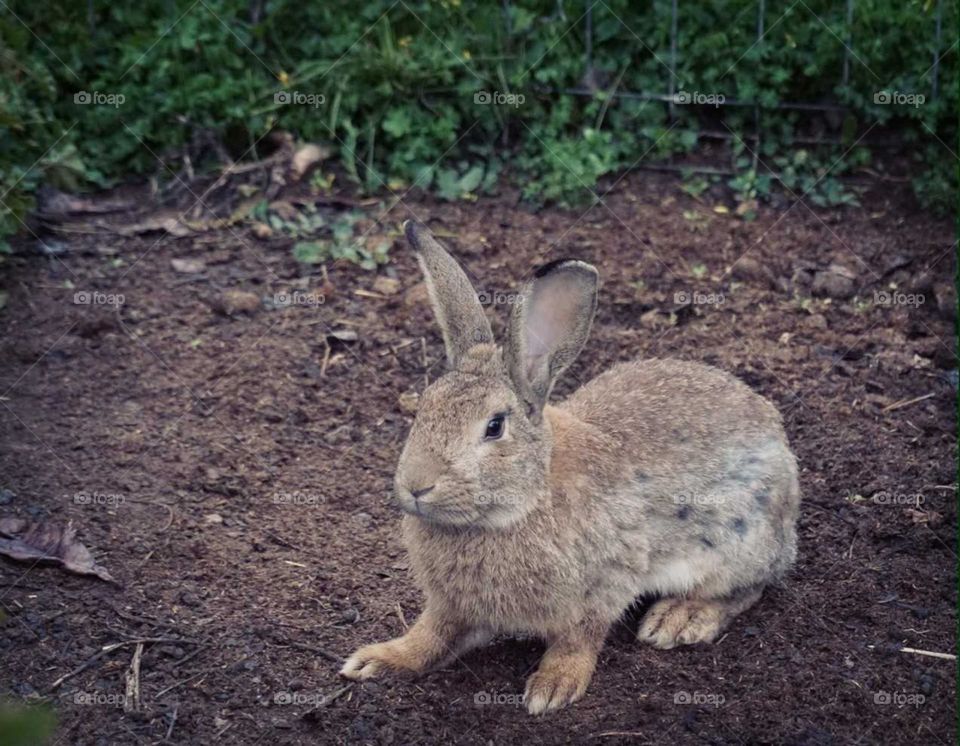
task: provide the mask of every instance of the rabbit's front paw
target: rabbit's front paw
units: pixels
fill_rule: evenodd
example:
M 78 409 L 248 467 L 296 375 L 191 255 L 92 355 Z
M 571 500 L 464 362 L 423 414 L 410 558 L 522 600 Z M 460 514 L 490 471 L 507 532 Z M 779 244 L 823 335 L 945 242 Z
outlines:
M 530 714 L 537 715 L 565 707 L 579 700 L 585 692 L 590 682 L 594 668 L 593 660 L 586 660 L 579 656 L 572 655 L 543 660 L 537 671 L 528 678 L 525 691 L 525 703 Z
M 350 656 L 340 671 L 340 675 L 350 679 L 361 681 L 374 678 L 385 670 L 392 670 L 416 672 L 420 671 L 422 667 L 421 662 L 412 654 L 402 637 L 386 642 L 363 646 Z
M 725 616 L 725 605 L 721 602 L 696 599 L 668 598 L 655 603 L 645 616 L 637 635 L 638 639 L 661 649 L 669 649 L 679 645 L 714 641 L 720 632 Z

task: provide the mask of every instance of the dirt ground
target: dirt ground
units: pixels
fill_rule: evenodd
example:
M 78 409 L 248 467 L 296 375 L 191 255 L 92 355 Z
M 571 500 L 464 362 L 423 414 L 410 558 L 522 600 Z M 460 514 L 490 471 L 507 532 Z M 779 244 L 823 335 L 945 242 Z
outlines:
M 246 226 L 184 236 L 65 233 L 43 254 L 29 234 L 0 273 L 9 300 L 0 314 L 0 515 L 73 522 L 79 537 L 118 581 L 118 586 L 47 567 L 0 560 L 0 697 L 19 702 L 50 701 L 59 714 L 58 744 L 531 743 L 890 744 L 955 742 L 956 663 L 902 649 L 952 653 L 956 642 L 956 358 L 953 283 L 956 251 L 951 223 L 925 215 L 901 186 L 877 183 L 863 197 L 863 207 L 821 211 L 802 204 L 760 207 L 755 221 L 742 221 L 722 190 L 693 198 L 671 176 L 633 173 L 590 211 L 530 210 L 508 195 L 457 206 L 409 197 L 367 228 L 394 241 L 389 266 L 375 273 L 341 262 L 322 270 L 294 262 L 288 241 L 258 237 Z M 800 464 L 803 493 L 798 564 L 783 587 L 772 589 L 714 645 L 658 652 L 632 640 L 643 607 L 639 603 L 611 633 L 586 698 L 563 712 L 535 719 L 514 702 L 544 649 L 537 640 L 501 640 L 417 681 L 387 678 L 360 686 L 337 678 L 338 663 L 359 645 L 399 635 L 418 613 L 422 598 L 411 581 L 390 496 L 392 474 L 420 390 L 443 371 L 441 340 L 398 225 L 413 214 L 438 231 L 489 296 L 511 292 L 534 265 L 569 254 L 594 262 L 603 277 L 597 321 L 589 344 L 555 398 L 622 359 L 670 356 L 707 362 L 734 373 L 779 406 Z M 140 711 L 126 712 L 120 698 L 137 640 L 142 641 Z M 76 292 L 124 295 L 122 306 L 73 302 Z M 502 330 L 508 308 L 492 304 L 495 330 Z M 296 292 L 298 303 L 278 306 L 275 294 Z

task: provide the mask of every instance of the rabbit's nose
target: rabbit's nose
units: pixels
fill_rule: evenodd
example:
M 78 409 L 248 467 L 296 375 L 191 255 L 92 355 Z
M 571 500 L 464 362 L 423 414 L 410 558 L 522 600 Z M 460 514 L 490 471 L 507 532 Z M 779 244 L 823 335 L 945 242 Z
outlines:
M 424 496 L 433 490 L 435 485 L 431 485 L 431 486 L 423 488 L 417 489 L 410 489 L 410 493 L 415 500 L 420 498 Z

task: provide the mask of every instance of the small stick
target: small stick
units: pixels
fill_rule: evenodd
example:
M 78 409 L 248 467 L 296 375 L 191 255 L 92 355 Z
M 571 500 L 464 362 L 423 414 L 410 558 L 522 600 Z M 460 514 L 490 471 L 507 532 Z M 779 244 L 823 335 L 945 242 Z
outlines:
M 192 676 L 178 682 L 162 690 L 155 695 L 153 699 L 159 699 L 161 696 L 178 687 L 200 677 L 208 674 L 210 671 L 209 669 L 200 672 Z
M 138 642 L 125 678 L 126 682 L 124 705 L 124 711 L 129 713 L 139 711 L 140 707 L 140 666 L 143 649 L 143 642 Z
M 907 647 L 897 648 L 898 652 L 908 653 L 926 656 L 948 660 L 956 660 L 956 655 L 952 654 L 929 651 Z M 876 650 L 878 646 L 868 645 L 867 648 L 871 650 Z
M 408 630 L 408 626 L 400 604 L 398 600 L 396 603 L 396 611 L 399 618 L 403 626 L 404 630 Z
M 322 698 L 314 708 L 307 713 L 305 713 L 303 717 L 322 708 L 327 706 L 340 697 L 354 685 L 349 683 L 329 695 Z
M 325 377 L 327 368 L 331 355 L 332 348 L 331 347 L 325 336 L 324 335 L 323 340 L 325 349 L 320 372 L 321 377 Z
M 165 740 L 169 741 L 171 737 L 174 727 L 177 721 L 178 711 L 179 705 L 175 705 L 172 714 L 171 721 L 169 725 L 166 733 Z
M 177 667 L 181 666 L 190 660 L 198 656 L 199 654 L 207 649 L 208 645 L 204 644 L 197 647 L 197 649 L 193 652 L 186 656 L 173 662 L 172 666 Z
M 49 691 L 53 691 L 60 687 L 62 683 L 86 670 L 99 660 L 108 654 L 121 647 L 132 644 L 145 643 L 169 643 L 196 644 L 194 641 L 177 638 L 140 638 L 142 639 L 132 640 L 109 644 L 103 647 L 100 652 L 92 656 L 85 662 L 76 668 L 57 679 L 50 687 Z
M 616 737 L 640 737 L 645 734 L 641 732 L 621 731 L 607 731 L 592 736 L 593 738 Z
M 885 413 L 906 407 L 933 397 L 936 392 L 932 392 L 925 395 L 906 400 L 901 400 L 890 405 L 882 409 L 881 412 Z
M 317 654 L 329 661 L 337 663 L 342 663 L 343 659 L 321 648 L 307 644 L 293 641 L 288 641 L 288 645 L 293 648 Z
M 927 656 L 949 660 L 956 660 L 957 655 L 911 648 L 907 647 L 904 647 L 899 650 L 901 652 Z

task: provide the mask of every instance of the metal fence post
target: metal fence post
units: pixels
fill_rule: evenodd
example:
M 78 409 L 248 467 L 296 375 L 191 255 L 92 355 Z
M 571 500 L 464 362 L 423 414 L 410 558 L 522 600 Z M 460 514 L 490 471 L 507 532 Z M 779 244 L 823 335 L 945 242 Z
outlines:
M 850 63 L 852 39 L 852 28 L 854 9 L 854 0 L 846 0 L 846 22 L 843 65 L 842 82 L 843 86 L 847 87 L 849 83 L 850 69 Z
M 938 96 L 938 77 L 940 56 L 942 25 L 942 0 L 938 0 L 936 15 L 935 45 L 932 75 L 932 100 L 936 100 Z

